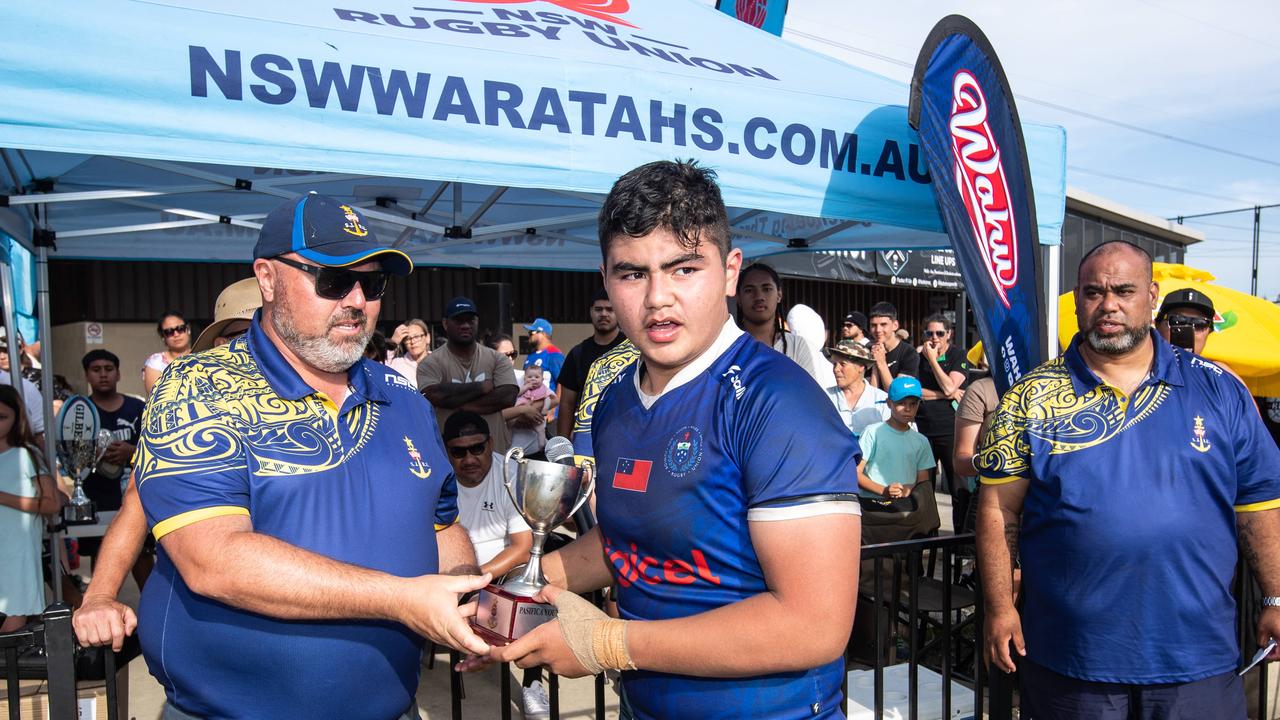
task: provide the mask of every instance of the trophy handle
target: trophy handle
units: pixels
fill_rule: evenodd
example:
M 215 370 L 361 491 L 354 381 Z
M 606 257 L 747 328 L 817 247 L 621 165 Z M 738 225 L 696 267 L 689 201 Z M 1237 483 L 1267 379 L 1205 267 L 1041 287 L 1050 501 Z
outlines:
M 517 509 L 522 508 L 521 504 L 516 498 L 514 492 L 512 479 L 509 475 L 509 466 L 512 460 L 521 465 L 525 461 L 522 447 L 517 446 L 513 446 L 504 455 L 502 468 L 504 485 L 508 495 Z
M 596 475 L 596 468 L 593 459 L 589 458 L 585 458 L 580 465 L 580 469 L 583 475 L 587 476 L 586 490 L 580 492 L 579 498 L 570 512 L 568 517 L 573 517 L 578 511 L 590 498 L 594 490 Z

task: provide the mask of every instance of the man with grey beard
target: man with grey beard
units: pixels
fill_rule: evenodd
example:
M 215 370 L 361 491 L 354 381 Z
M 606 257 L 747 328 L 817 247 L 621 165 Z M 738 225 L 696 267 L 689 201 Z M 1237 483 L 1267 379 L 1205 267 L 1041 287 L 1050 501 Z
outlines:
M 1029 372 L 1005 394 L 974 462 L 984 487 L 979 495 L 978 548 L 986 606 L 984 653 L 990 665 L 1020 675 L 1022 714 L 1037 720 L 1167 718 L 1217 718 L 1243 720 L 1246 714 L 1242 682 L 1236 671 L 1241 652 L 1235 633 L 1236 606 L 1230 590 L 1240 549 L 1265 594 L 1256 630 L 1258 647 L 1280 636 L 1280 452 L 1267 435 L 1245 387 L 1215 364 L 1168 343 L 1153 330 L 1151 320 L 1159 294 L 1148 253 L 1136 246 L 1118 240 L 1100 245 L 1082 258 L 1075 293 L 1079 332 L 1063 355 Z M 1011 578 L 1013 557 L 1022 560 L 1021 611 L 1016 608 Z
M 465 652 L 482 653 L 488 648 L 468 627 L 474 604 L 459 606 L 460 596 L 484 586 L 467 533 L 457 522 L 456 486 L 431 407 L 398 372 L 363 358 L 390 275 L 408 275 L 413 263 L 398 251 L 378 245 L 364 216 L 353 207 L 313 193 L 285 203 L 265 218 L 255 250 L 253 268 L 264 303 L 246 334 L 219 348 L 178 359 L 161 376 L 144 417 L 137 464 L 137 488 L 152 532 L 160 544 L 157 567 L 142 596 L 138 629 L 148 667 L 167 690 L 162 719 L 336 717 L 373 720 L 418 719 L 415 699 L 423 637 Z

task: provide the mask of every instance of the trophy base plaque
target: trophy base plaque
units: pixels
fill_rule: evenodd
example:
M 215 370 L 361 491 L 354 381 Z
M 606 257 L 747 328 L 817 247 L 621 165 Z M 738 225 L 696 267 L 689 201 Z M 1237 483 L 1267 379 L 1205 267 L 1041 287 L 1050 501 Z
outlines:
M 471 623 L 475 632 L 492 645 L 503 646 L 523 636 L 535 628 L 556 618 L 557 612 L 553 605 L 535 601 L 532 597 L 516 594 L 494 585 L 490 585 L 480 591 L 477 600 L 477 612 Z

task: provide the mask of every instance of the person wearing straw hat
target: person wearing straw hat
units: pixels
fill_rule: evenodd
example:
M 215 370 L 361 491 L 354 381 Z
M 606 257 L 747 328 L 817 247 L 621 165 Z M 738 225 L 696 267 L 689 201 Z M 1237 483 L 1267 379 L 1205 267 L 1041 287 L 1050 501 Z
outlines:
M 834 347 L 825 348 L 822 353 L 831 362 L 837 385 L 826 390 L 841 418 L 852 434 L 857 437 L 870 425 L 889 420 L 891 412 L 886 392 L 869 384 L 866 380 L 866 370 L 876 362 L 868 348 L 857 340 L 844 338 Z
M 199 352 L 224 345 L 247 332 L 254 315 L 262 305 L 262 298 L 256 278 L 251 277 L 235 282 L 223 289 L 216 299 L 214 309 L 214 321 L 201 332 L 193 346 L 193 352 Z

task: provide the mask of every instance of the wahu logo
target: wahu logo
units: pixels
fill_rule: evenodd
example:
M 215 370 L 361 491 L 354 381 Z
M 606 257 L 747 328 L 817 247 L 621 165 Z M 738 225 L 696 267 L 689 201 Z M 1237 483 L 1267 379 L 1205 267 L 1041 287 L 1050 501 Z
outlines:
M 344 232 L 360 237 L 368 236 L 368 230 L 360 224 L 360 218 L 353 208 L 347 205 L 341 205 L 340 207 L 344 213 L 347 221 L 343 228 Z
M 699 580 L 716 585 L 721 585 L 721 579 L 711 571 L 707 559 L 702 551 L 695 549 L 691 551 L 692 563 L 678 558 L 659 559 L 649 556 L 638 555 L 636 543 L 630 544 L 630 551 L 614 547 L 611 541 L 605 536 L 605 550 L 607 558 L 614 568 L 618 584 L 626 588 L 641 581 L 653 585 L 664 583 L 683 585 L 693 584 Z
M 523 4 L 537 2 L 542 2 L 614 24 L 635 28 L 635 26 L 616 16 L 630 11 L 628 0 L 457 0 L 463 2 L 497 5 L 506 4 Z
M 768 0 L 736 0 L 735 7 L 736 15 L 738 19 L 757 28 L 761 28 L 766 20 L 768 13 Z
M 425 479 L 430 476 L 431 470 L 424 465 L 421 455 L 416 449 L 412 441 L 409 437 L 405 436 L 403 439 L 406 445 L 410 461 L 409 471 L 418 478 Z
M 1008 185 L 1001 160 L 1000 150 L 987 120 L 988 107 L 982 90 L 974 76 L 967 70 L 960 70 L 953 78 L 953 101 L 949 125 L 955 162 L 956 182 L 990 278 L 999 298 L 1007 309 L 1010 305 L 1006 291 L 1015 286 L 1018 279 L 1017 236 Z
M 1211 444 L 1206 438 L 1206 431 L 1202 417 L 1198 415 L 1194 419 L 1193 438 L 1190 442 L 1191 447 L 1199 452 L 1204 453 L 1211 449 Z

